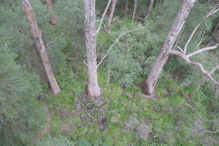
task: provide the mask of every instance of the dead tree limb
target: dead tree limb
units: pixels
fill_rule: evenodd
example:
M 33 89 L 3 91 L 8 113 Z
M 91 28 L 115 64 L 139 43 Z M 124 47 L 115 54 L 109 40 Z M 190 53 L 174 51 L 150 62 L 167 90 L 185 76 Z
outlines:
M 183 53 L 179 51 L 175 50 L 172 50 L 168 52 L 169 54 L 176 55 L 180 57 L 184 60 L 186 61 L 186 63 L 197 66 L 199 67 L 203 75 L 205 75 L 210 79 L 218 86 L 219 86 L 219 82 L 217 81 L 215 81 L 217 80 L 213 78 L 212 75 L 216 70 L 217 69 L 219 68 L 219 65 L 215 66 L 210 72 L 206 71 L 202 64 L 197 62 L 194 62 L 189 59 L 189 57 L 188 57 Z
M 100 30 L 102 26 L 102 24 L 104 20 L 104 18 L 110 5 L 111 1 L 112 0 L 108 0 L 108 3 L 105 9 L 101 19 L 100 22 L 98 29 L 96 31 L 96 37 L 97 37 Z
M 207 13 L 207 14 L 195 28 L 191 34 L 184 47 L 184 54 L 186 54 L 188 46 L 192 39 L 194 35 L 198 29 L 201 25 L 202 24 L 204 23 L 207 18 L 219 11 L 219 7 L 218 9 L 219 6 L 217 5 L 212 9 Z
M 144 29 L 145 28 L 137 28 L 139 29 L 130 30 L 126 32 L 121 33 L 114 42 L 109 48 L 106 53 L 100 61 L 98 65 L 97 64 L 97 68 L 101 65 L 103 61 L 107 56 L 112 49 L 115 45 L 122 37 L 128 33 L 134 32 L 137 31 Z

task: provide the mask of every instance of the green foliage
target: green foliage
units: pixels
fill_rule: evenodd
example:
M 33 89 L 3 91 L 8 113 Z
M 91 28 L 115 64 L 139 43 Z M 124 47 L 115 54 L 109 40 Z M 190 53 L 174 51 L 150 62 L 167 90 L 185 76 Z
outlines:
M 53 71 L 57 74 L 62 71 L 65 67 L 65 60 L 66 56 L 62 52 L 70 52 L 71 54 L 75 54 L 75 56 L 83 55 L 84 54 L 81 50 L 85 51 L 84 47 L 83 22 L 83 14 L 81 10 L 82 5 L 82 1 L 74 1 L 73 3 L 69 0 L 64 3 L 61 1 L 56 1 L 55 6 L 56 11 L 57 9 L 58 24 L 55 26 L 51 26 L 49 23 L 49 14 L 47 6 L 38 0 L 31 1 L 35 15 L 35 17 L 38 23 L 41 30 L 43 39 L 48 53 L 49 58 L 53 68 Z M 0 6 L 1 16 L 1 25 L 5 27 L 0 27 L 0 35 L 4 38 L 5 42 L 10 48 L 14 48 L 13 50 L 17 55 L 16 61 L 23 65 L 27 65 L 28 69 L 32 71 L 37 72 L 40 76 L 42 81 L 47 82 L 41 61 L 29 27 L 28 22 L 22 20 L 26 17 L 23 11 L 22 7 L 19 2 L 18 5 L 9 9 L 12 9 L 7 11 L 8 8 L 3 7 L 3 5 Z M 70 19 L 76 21 L 69 21 L 71 16 L 75 17 Z M 72 28 L 73 25 L 76 28 Z
M 91 146 L 91 145 L 88 140 L 82 138 L 80 139 L 79 140 L 77 143 L 78 146 Z
M 201 76 L 200 70 L 189 65 L 177 57 L 170 58 L 156 86 L 156 91 L 152 99 L 144 99 L 140 89 L 135 85 L 144 79 L 149 72 L 162 46 L 163 42 L 176 15 L 181 2 L 177 0 L 166 0 L 152 10 L 151 16 L 146 25 L 142 23 L 149 1 L 139 0 L 136 16 L 136 21 L 131 20 L 134 1 L 128 1 L 128 12 L 124 12 L 125 0 L 117 1 L 115 15 L 116 21 L 112 25 L 112 33 L 108 34 L 101 30 L 97 39 L 97 62 L 103 57 L 110 46 L 121 33 L 134 29 L 143 28 L 139 31 L 128 33 L 122 37 L 110 52 L 98 70 L 98 81 L 102 89 L 102 96 L 99 100 L 91 98 L 85 94 L 87 81 L 87 68 L 81 61 L 86 55 L 84 32 L 83 0 L 53 0 L 55 13 L 58 19 L 57 25 L 52 27 L 49 23 L 49 12 L 44 0 L 31 0 L 32 5 L 40 28 L 57 81 L 62 91 L 56 96 L 48 94 L 46 86 L 40 86 L 43 82 L 47 84 L 41 61 L 24 13 L 18 0 L 0 0 L 0 35 L 1 39 L 0 62 L 0 145 L 25 145 L 48 146 L 53 145 L 68 146 L 75 145 L 82 146 L 141 145 L 211 145 L 218 135 L 213 132 L 218 129 L 218 120 L 217 116 L 218 100 L 213 97 L 218 96 L 218 88 Z M 209 9 L 210 3 L 202 2 L 196 4 L 178 41 L 178 46 L 183 47 L 192 31 Z M 189 46 L 188 51 L 191 52 L 207 45 L 211 40 L 211 32 L 214 26 L 213 21 L 219 15 L 214 15 L 204 23 L 196 33 Z M 203 54 L 191 59 L 201 62 L 208 71 L 218 63 L 217 51 Z M 97 19 L 101 18 L 102 13 L 105 8 L 107 1 L 97 0 Z M 48 128 L 42 136 L 42 140 L 36 142 L 39 128 L 44 126 Z M 200 33 L 202 29 L 206 31 L 202 44 L 196 47 L 201 38 Z M 46 125 L 43 121 L 45 112 L 44 108 L 46 104 L 48 117 Z M 201 79 L 204 83 L 197 91 L 193 93 Z M 40 103 L 36 100 L 38 95 L 42 95 Z M 42 82 L 39 81 L 38 77 L 35 73 L 39 74 Z M 73 60 L 66 62 L 67 57 Z M 214 77 L 219 78 L 216 71 Z
M 50 97 L 49 105 L 54 113 L 52 117 L 53 125 L 55 130 L 52 131 L 53 136 L 63 135 L 76 141 L 76 144 L 91 145 L 153 145 L 175 145 L 179 144 L 186 145 L 195 145 L 201 143 L 201 136 L 195 134 L 192 138 L 188 138 L 198 130 L 209 128 L 210 124 L 207 119 L 212 118 L 208 113 L 213 108 L 212 106 L 213 102 L 208 100 L 210 98 L 214 95 L 208 94 L 208 90 L 205 92 L 199 91 L 191 97 L 189 97 L 195 87 L 191 86 L 180 88 L 176 82 L 172 80 L 165 74 L 163 74 L 157 85 L 156 94 L 152 99 L 147 100 L 141 97 L 140 89 L 134 87 L 123 89 L 116 83 L 107 82 L 106 79 L 107 74 L 100 72 L 99 75 L 99 79 L 103 88 L 103 105 L 98 106 L 94 100 L 90 99 L 86 99 L 80 90 L 75 90 L 73 93 L 79 96 L 72 98 L 73 95 L 67 95 L 65 89 L 58 97 Z M 138 126 L 146 123 L 150 130 L 148 138 L 146 141 L 139 137 L 139 133 L 136 130 Z M 107 126 L 102 132 L 99 128 L 98 120 L 100 115 L 99 109 L 104 109 L 103 116 L 107 118 Z M 81 76 L 79 77 L 73 73 L 71 81 L 85 78 L 83 69 L 76 73 Z M 127 126 L 132 115 L 136 116 L 137 124 L 134 128 Z M 67 124 L 73 133 L 65 131 L 63 134 L 63 125 Z M 72 84 L 65 86 L 70 89 Z M 67 115 L 67 117 L 62 118 L 62 115 Z M 67 82 L 66 79 L 60 82 Z M 81 106 L 77 106 L 79 102 Z
M 0 95 L 0 140 L 1 145 L 20 145 L 31 141 L 32 138 L 34 138 L 35 132 L 40 128 L 43 123 L 44 119 L 44 110 L 43 106 L 38 103 L 37 98 L 41 92 L 39 80 L 37 76 L 33 74 L 28 73 L 24 68 L 16 64 L 14 60 L 17 55 L 10 53 L 9 49 L 5 46 L 6 47 L 1 47 L 0 52 Z
M 7 9 L 0 6 L 2 9 L 2 23 L 1 25 L 5 28 L 0 27 L 1 36 L 4 40 L 5 44 L 11 48 L 13 48 L 13 52 L 17 54 L 16 61 L 22 65 L 26 65 L 29 71 L 34 71 L 40 75 L 42 81 L 47 82 L 39 54 L 30 30 L 28 22 L 24 21 L 26 17 L 24 13 L 20 2 L 16 7 L 9 8 L 11 9 L 7 11 Z M 65 45 L 65 39 L 61 36 L 56 34 L 57 29 L 49 24 L 49 17 L 47 9 L 47 6 L 42 4 L 41 1 L 34 0 L 30 2 L 33 6 L 33 9 L 35 13 L 35 17 L 38 23 L 41 30 L 45 46 L 46 46 L 49 58 L 53 68 L 53 71 L 56 73 L 60 71 L 64 68 L 65 59 L 65 55 L 61 52 Z
M 139 76 L 147 74 L 152 66 L 158 52 L 161 46 L 162 42 L 158 34 L 153 33 L 153 28 L 134 23 L 130 25 L 129 23 L 125 24 L 121 21 L 119 21 L 120 25 L 119 28 L 113 28 L 118 26 L 113 26 L 112 30 L 118 29 L 114 32 L 106 40 L 106 36 L 102 37 L 102 33 L 99 39 L 100 45 L 98 42 L 98 47 L 104 48 L 108 49 L 110 45 L 120 34 L 129 30 L 140 28 L 145 28 L 138 31 L 132 32 L 127 34 L 123 36 L 110 52 L 107 57 L 106 61 L 106 65 L 107 71 L 112 81 L 116 81 L 117 82 L 124 87 L 129 87 L 134 84 Z M 103 56 L 106 51 L 101 51 L 100 57 Z M 108 41 L 110 37 L 111 41 Z
M 41 141 L 36 143 L 35 146 L 54 146 L 52 145 L 59 146 L 74 146 L 74 144 L 64 137 L 60 137 L 56 138 L 55 136 L 55 138 L 49 137 Z
M 85 45 L 84 26 L 84 22 L 83 5 L 83 1 L 79 0 L 73 0 L 75 1 L 69 0 L 65 0 L 65 2 L 64 2 L 61 0 L 57 0 L 55 4 L 54 5 L 54 9 L 56 10 L 58 19 L 58 23 L 56 27 L 56 32 L 58 31 L 60 36 L 61 36 L 65 39 L 66 43 L 66 45 L 61 47 L 64 47 L 64 52 L 68 53 L 68 56 L 79 56 L 84 57 L 86 49 L 85 50 Z

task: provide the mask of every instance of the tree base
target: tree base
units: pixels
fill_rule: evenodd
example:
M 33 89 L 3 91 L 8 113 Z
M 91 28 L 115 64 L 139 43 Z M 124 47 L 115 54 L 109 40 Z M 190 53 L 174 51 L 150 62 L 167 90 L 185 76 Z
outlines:
M 85 91 L 87 95 L 88 95 L 95 98 L 100 98 L 102 92 L 102 88 L 99 86 L 93 87 L 95 86 L 88 87 L 88 85 L 86 85 L 86 91 Z
M 140 86 L 144 95 L 150 97 L 153 95 L 153 90 L 150 89 L 148 85 L 147 80 L 143 81 L 141 84 L 140 82 Z

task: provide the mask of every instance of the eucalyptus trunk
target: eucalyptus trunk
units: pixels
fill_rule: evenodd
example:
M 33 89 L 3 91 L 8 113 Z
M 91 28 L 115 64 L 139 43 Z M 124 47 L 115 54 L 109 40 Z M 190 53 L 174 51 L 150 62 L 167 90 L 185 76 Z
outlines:
M 27 17 L 28 22 L 32 32 L 33 37 L 37 46 L 39 53 L 41 57 L 44 68 L 48 79 L 50 84 L 51 89 L 54 94 L 58 94 L 61 91 L 59 87 L 55 78 L 55 76 L 52 70 L 52 68 L 48 57 L 44 43 L 42 39 L 41 32 L 38 26 L 37 22 L 34 17 L 34 12 L 31 5 L 30 0 L 21 0 L 21 1 L 23 8 L 24 11 Z
M 99 97 L 101 93 L 100 86 L 99 88 L 97 77 L 97 63 L 96 58 L 97 60 L 96 53 L 96 24 L 95 5 L 95 0 L 84 0 L 84 8 L 85 26 L 85 32 L 86 42 L 87 60 L 88 74 L 88 78 L 87 93 L 91 96 L 95 97 Z
M 164 40 L 163 46 L 160 53 L 147 78 L 143 83 L 143 93 L 147 95 L 152 95 L 154 91 L 155 86 L 159 78 L 161 72 L 164 66 L 168 60 L 169 56 L 169 52 L 168 51 L 172 50 L 177 39 L 185 23 L 188 16 L 196 1 L 197 0 L 182 0 L 182 4 L 175 19 L 167 36 L 165 42 Z
M 125 3 L 125 17 L 128 13 L 129 9 L 129 0 L 126 0 Z
M 52 0 L 46 0 L 47 5 L 49 9 L 50 17 L 50 24 L 52 25 L 56 25 L 57 23 L 57 18 L 55 14 L 53 5 Z
M 147 22 L 147 21 L 150 16 L 151 11 L 154 3 L 154 0 L 150 0 L 150 1 L 147 13 L 145 17 L 145 21 Z
M 108 25 L 106 29 L 107 33 L 111 33 L 111 27 L 113 16 L 114 13 L 117 0 L 112 0 L 112 3 L 109 16 L 108 19 Z
M 137 0 L 135 0 L 134 5 L 133 13 L 132 17 L 132 21 L 136 20 L 135 19 L 136 12 L 137 6 Z

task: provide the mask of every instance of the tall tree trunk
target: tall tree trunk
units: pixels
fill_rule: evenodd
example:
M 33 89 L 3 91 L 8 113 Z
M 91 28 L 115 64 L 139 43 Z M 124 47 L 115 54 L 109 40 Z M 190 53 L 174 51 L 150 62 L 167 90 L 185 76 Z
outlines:
M 84 0 L 84 7 L 85 25 L 85 32 L 86 42 L 87 58 L 88 76 L 88 83 L 87 90 L 88 94 L 94 97 L 99 97 L 101 93 L 100 86 L 99 88 L 97 77 L 97 65 L 96 58 L 97 60 L 96 53 L 96 24 L 95 5 L 95 0 Z
M 145 17 L 145 18 L 146 23 L 150 15 L 154 2 L 154 0 L 150 0 L 150 1 L 147 13 Z
M 121 14 L 125 13 L 124 8 L 124 4 L 126 3 L 123 3 L 127 0 L 121 0 L 120 3 L 120 9 L 119 7 L 120 11 L 120 15 Z
M 125 15 L 129 14 L 128 13 L 129 7 L 129 0 L 126 0 L 125 3 Z
M 108 19 L 108 25 L 106 29 L 107 33 L 111 33 L 111 28 L 112 20 L 115 8 L 117 0 L 112 0 L 112 3 L 110 13 Z
M 182 0 L 182 4 L 174 21 L 164 43 L 161 51 L 147 78 L 143 83 L 143 93 L 147 95 L 152 95 L 154 91 L 155 86 L 159 78 L 161 72 L 164 66 L 168 60 L 169 56 L 169 55 L 168 51 L 172 50 L 173 47 L 183 27 L 190 12 L 196 1 L 197 0 Z
M 48 79 L 50 84 L 51 89 L 54 94 L 58 94 L 60 91 L 60 89 L 57 83 L 53 72 L 52 69 L 51 65 L 49 61 L 44 43 L 42 39 L 41 32 L 39 29 L 37 22 L 34 17 L 34 12 L 31 5 L 30 0 L 21 0 L 22 5 L 31 29 L 33 37 L 37 46 L 39 53 L 41 57 L 44 68 Z
M 135 16 L 137 7 L 137 0 L 135 0 L 133 13 L 132 20 L 133 22 L 135 20 Z
M 162 5 L 163 1 L 161 0 L 156 0 L 156 4 L 154 6 L 155 8 L 159 6 L 160 7 Z
M 160 0 L 156 0 L 156 2 L 155 7 L 159 6 Z
M 46 0 L 47 5 L 49 9 L 50 17 L 50 24 L 52 25 L 56 25 L 57 23 L 57 18 L 55 14 L 54 9 L 52 2 L 52 0 Z

